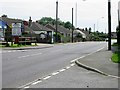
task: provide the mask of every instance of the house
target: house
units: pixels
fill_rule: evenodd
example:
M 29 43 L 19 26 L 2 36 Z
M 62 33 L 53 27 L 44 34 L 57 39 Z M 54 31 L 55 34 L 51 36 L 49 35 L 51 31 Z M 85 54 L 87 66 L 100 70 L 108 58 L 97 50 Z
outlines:
M 1 20 L 5 22 L 6 22 L 7 26 L 7 28 L 4 33 L 5 33 L 5 40 L 8 42 L 15 41 L 16 43 L 16 39 L 18 43 L 18 37 L 17 39 L 15 34 L 14 36 L 12 33 L 12 27 L 13 29 L 12 24 L 15 23 L 13 24 L 21 23 L 21 29 L 20 30 L 21 34 L 16 36 L 19 37 L 27 37 L 25 38 L 30 37 L 34 37 L 35 35 L 32 29 L 28 27 L 29 26 L 24 23 L 26 22 L 27 24 L 27 21 L 26 21 L 19 19 L 14 19 L 6 17 L 1 17 Z
M 90 32 L 86 30 L 78 28 L 75 28 L 85 34 L 85 40 L 89 41 L 90 39 Z
M 34 32 L 36 34 L 37 42 L 42 43 L 53 43 L 53 30 L 50 29 L 42 25 L 41 25 L 37 22 L 32 22 L 30 26 L 30 27 Z
M 73 33 L 69 30 L 60 25 L 58 25 L 58 30 L 57 28 L 58 36 L 58 42 L 70 42 L 71 40 L 71 33 Z M 47 24 L 46 27 L 52 29 L 54 32 L 54 37 L 55 39 L 56 31 L 56 26 L 55 25 Z

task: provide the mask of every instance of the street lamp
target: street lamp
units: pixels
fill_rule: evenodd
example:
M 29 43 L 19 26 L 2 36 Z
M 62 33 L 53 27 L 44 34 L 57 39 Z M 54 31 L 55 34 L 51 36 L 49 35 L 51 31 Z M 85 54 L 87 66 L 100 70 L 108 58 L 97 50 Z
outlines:
M 78 17 L 77 16 L 78 12 L 77 14 L 78 6 L 76 1 L 76 6 L 75 17 L 75 26 L 77 29 L 77 19 Z M 84 1 L 88 1 L 86 0 L 81 0 Z
M 102 18 L 97 19 L 97 31 L 99 31 L 99 21 L 100 19 L 104 19 L 104 17 L 100 17 Z

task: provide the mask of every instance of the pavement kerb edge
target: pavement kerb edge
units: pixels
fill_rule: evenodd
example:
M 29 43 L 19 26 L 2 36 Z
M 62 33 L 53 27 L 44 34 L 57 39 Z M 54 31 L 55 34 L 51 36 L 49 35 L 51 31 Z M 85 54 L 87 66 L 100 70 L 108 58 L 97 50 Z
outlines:
M 98 73 L 106 76 L 110 76 L 109 75 L 97 69 L 86 65 L 81 63 L 77 60 L 74 62 L 79 66 L 88 70 L 90 70 Z

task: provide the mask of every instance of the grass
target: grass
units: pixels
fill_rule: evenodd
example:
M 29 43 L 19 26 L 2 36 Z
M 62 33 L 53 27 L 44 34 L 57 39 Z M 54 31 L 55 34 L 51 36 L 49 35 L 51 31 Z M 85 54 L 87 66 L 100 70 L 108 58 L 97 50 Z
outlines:
M 113 53 L 112 57 L 112 61 L 115 63 L 120 63 L 120 52 L 116 52 L 114 53 Z

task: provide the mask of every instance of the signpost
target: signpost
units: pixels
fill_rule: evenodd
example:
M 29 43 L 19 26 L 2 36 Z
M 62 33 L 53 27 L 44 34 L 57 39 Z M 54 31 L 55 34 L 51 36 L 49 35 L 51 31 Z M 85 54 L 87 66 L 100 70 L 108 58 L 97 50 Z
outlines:
M 22 27 L 21 23 L 12 23 L 12 36 L 14 37 L 15 41 L 15 43 L 18 43 L 19 39 L 19 36 L 23 35 L 22 34 L 21 29 L 21 25 Z M 12 44 L 13 46 L 13 41 Z
M 21 23 L 12 23 L 12 36 L 21 36 Z

